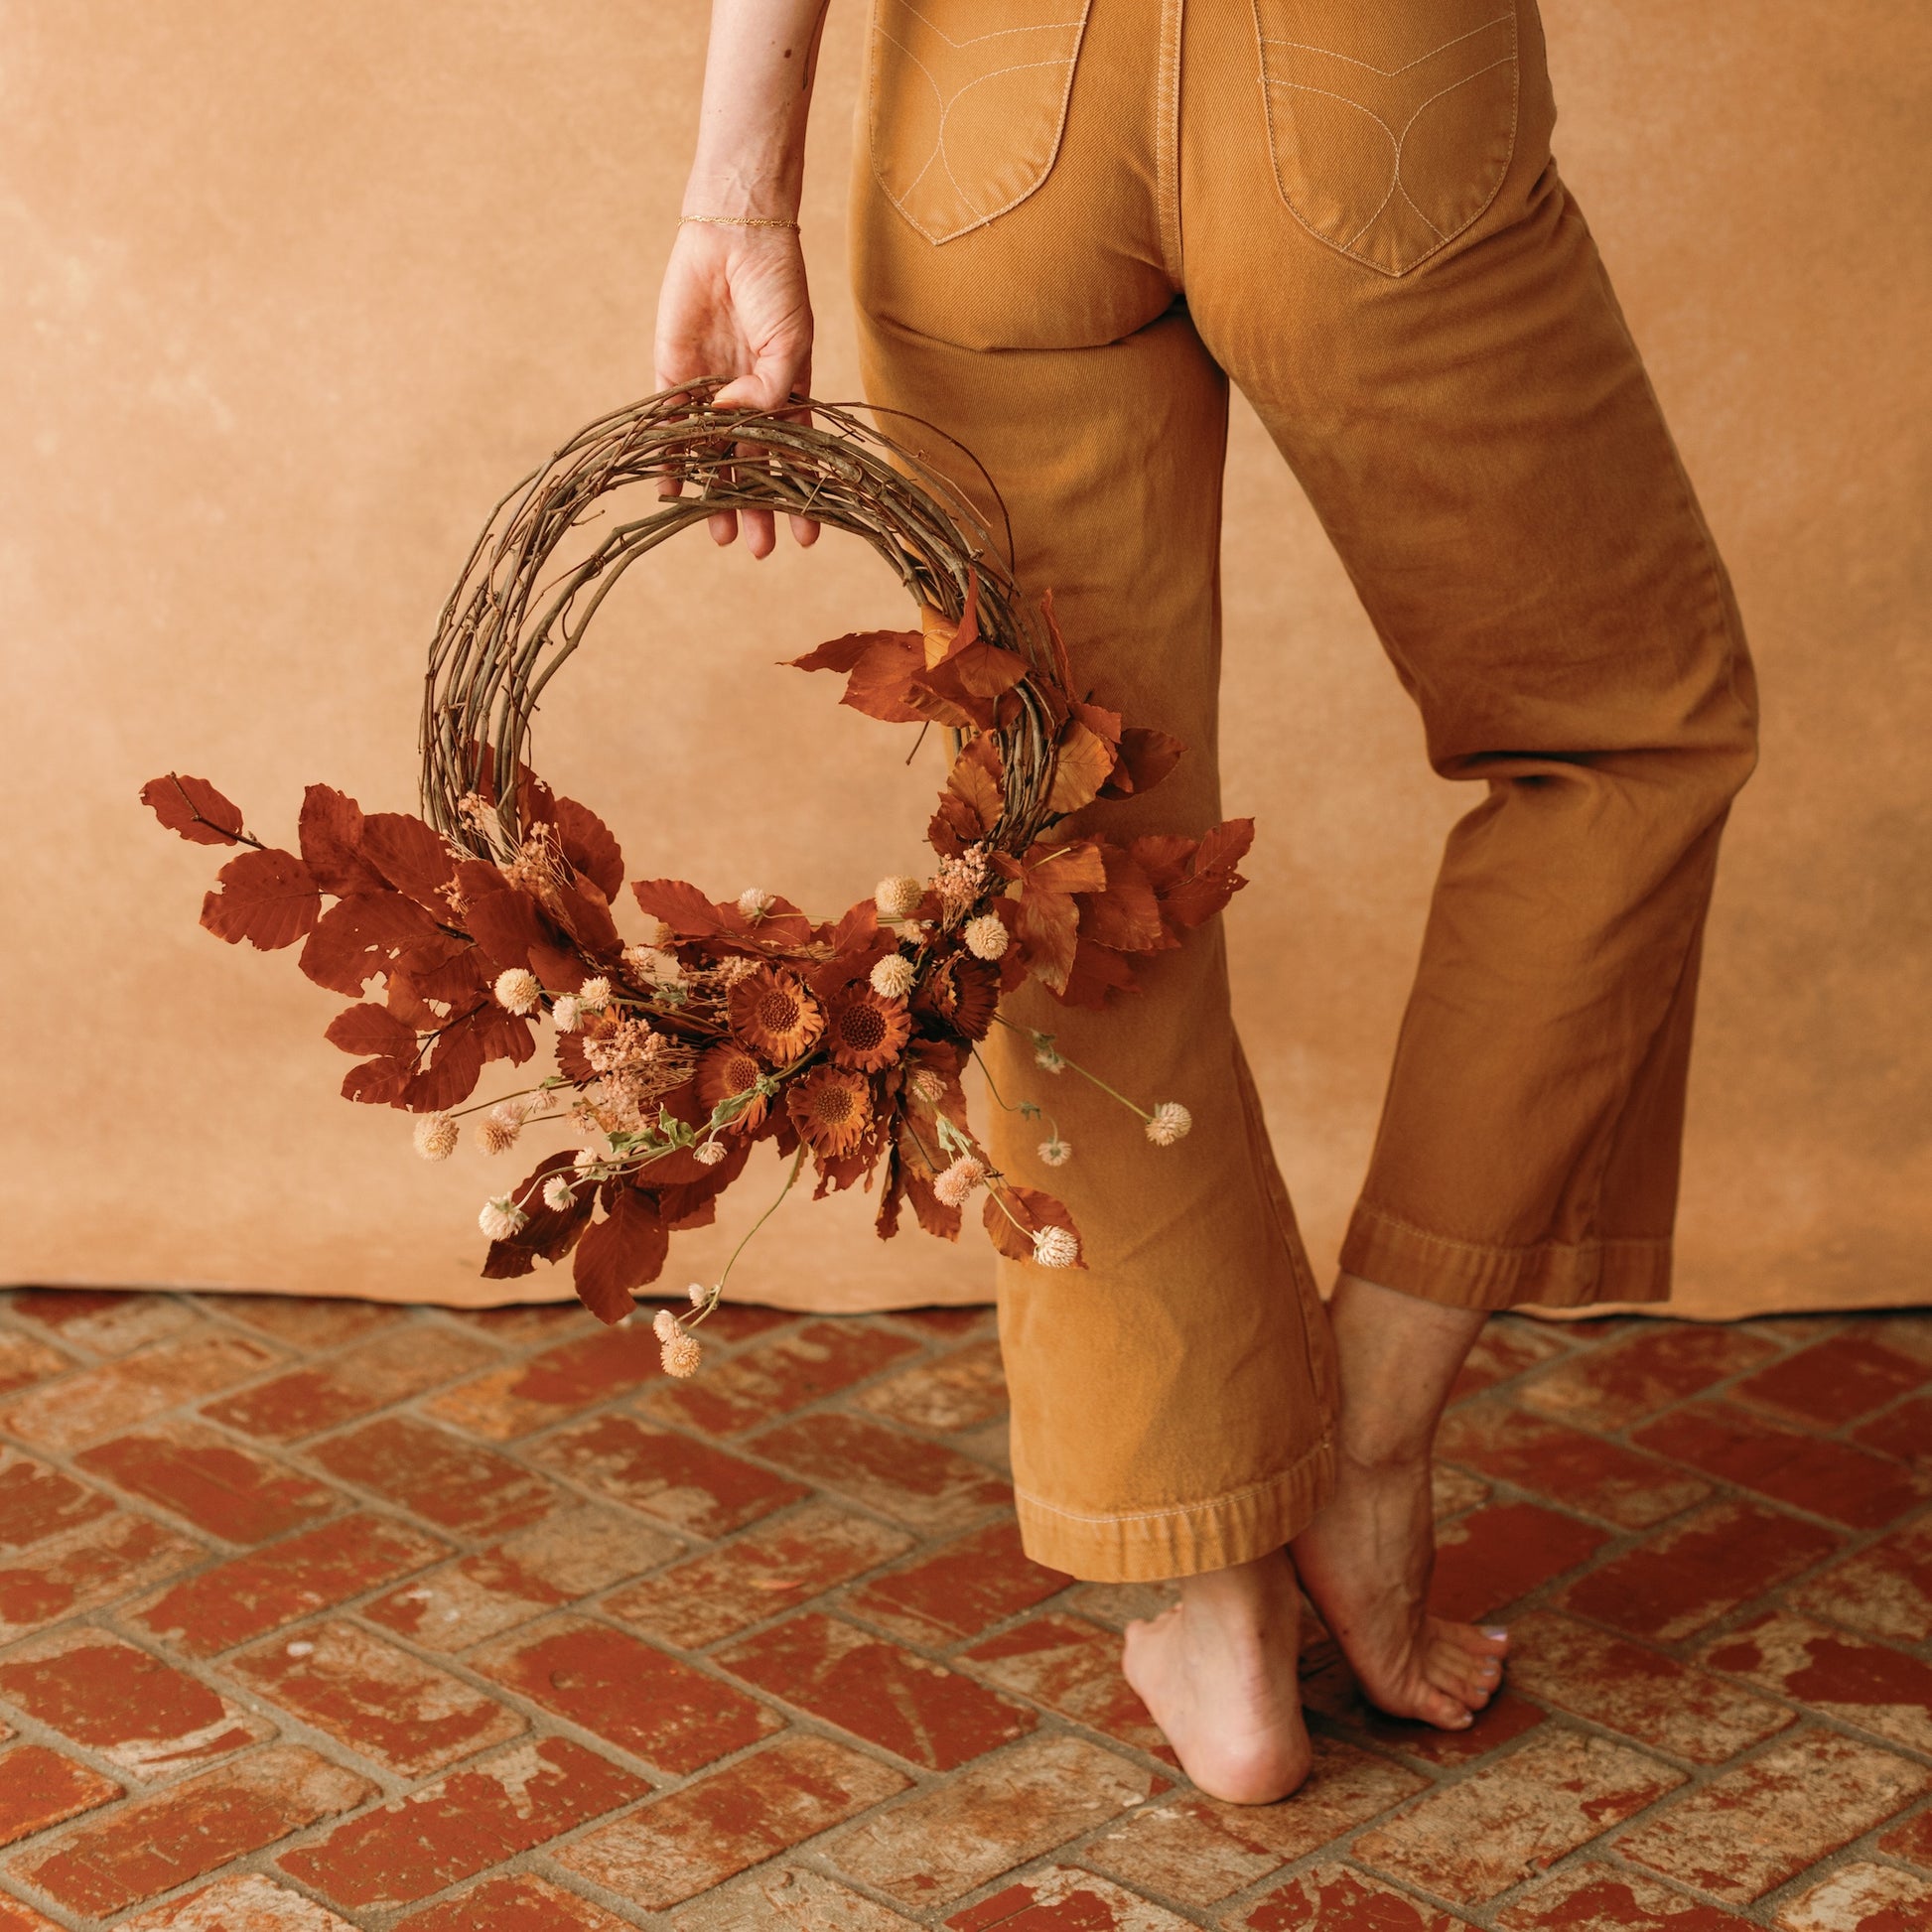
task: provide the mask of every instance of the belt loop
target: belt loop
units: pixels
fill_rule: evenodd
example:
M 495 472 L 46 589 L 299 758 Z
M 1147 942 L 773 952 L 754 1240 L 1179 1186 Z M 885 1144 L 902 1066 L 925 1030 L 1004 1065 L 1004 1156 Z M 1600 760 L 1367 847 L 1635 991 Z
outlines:
M 1178 176 L 1180 97 L 1181 37 L 1184 0 L 1162 0 L 1156 109 L 1156 159 L 1159 225 L 1164 263 L 1176 288 L 1182 287 L 1182 258 Z

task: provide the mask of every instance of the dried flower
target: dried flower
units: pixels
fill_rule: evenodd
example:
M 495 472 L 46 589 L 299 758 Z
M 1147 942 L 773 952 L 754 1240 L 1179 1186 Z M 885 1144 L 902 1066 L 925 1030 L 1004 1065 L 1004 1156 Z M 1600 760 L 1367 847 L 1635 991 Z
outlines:
M 1181 1103 L 1169 1101 L 1160 1103 L 1147 1123 L 1145 1130 L 1148 1139 L 1157 1146 L 1168 1147 L 1184 1138 L 1191 1128 L 1191 1114 Z
M 714 1139 L 705 1141 L 692 1149 L 693 1157 L 701 1166 L 710 1167 L 718 1165 L 726 1160 L 728 1151 L 722 1143 Z
M 1036 1036 L 1035 1059 L 1036 1065 L 1044 1070 L 1055 1073 L 1063 1070 L 1067 1063 L 1065 1058 L 1057 1051 L 1049 1036 Z
M 875 894 L 875 903 L 880 916 L 890 922 L 901 922 L 911 918 L 920 904 L 924 890 L 920 880 L 903 875 L 888 877 L 880 881 Z
M 748 888 L 739 895 L 736 901 L 737 907 L 741 914 L 749 920 L 756 920 L 763 916 L 774 901 L 774 895 L 760 888 Z
M 730 1039 L 708 1049 L 698 1062 L 697 1082 L 698 1096 L 707 1109 L 714 1111 L 724 1102 L 749 1094 L 728 1124 L 745 1132 L 761 1126 L 767 1111 L 767 1101 L 758 1089 L 764 1067 L 748 1048 Z
M 678 1378 L 688 1378 L 697 1372 L 702 1360 L 702 1344 L 696 1336 L 678 1327 L 672 1334 L 660 1340 L 660 1364 L 665 1373 Z
M 639 978 L 652 984 L 667 985 L 677 983 L 681 975 L 681 966 L 674 956 L 654 945 L 633 945 L 624 948 L 622 955 L 625 965 Z
M 460 1141 L 460 1130 L 456 1122 L 444 1111 L 421 1117 L 416 1121 L 413 1132 L 415 1151 L 426 1160 L 441 1161 L 453 1154 Z
M 730 1024 L 739 1038 L 774 1063 L 781 1064 L 794 1060 L 816 1040 L 824 1025 L 821 1010 L 796 976 L 761 965 L 731 988 L 729 999 Z
M 647 948 L 658 949 L 668 947 L 677 938 L 673 928 L 662 918 L 652 916 L 647 922 L 644 944 Z
M 869 982 L 873 991 L 888 999 L 903 999 L 911 990 L 917 977 L 912 961 L 896 952 L 884 956 L 876 962 L 871 970 Z
M 600 975 L 587 979 L 579 989 L 576 997 L 582 1009 L 589 1012 L 600 1012 L 611 1004 L 613 993 L 612 984 L 608 977 Z
M 1037 1156 L 1043 1165 L 1053 1168 L 1064 1166 L 1072 1156 L 1072 1150 L 1069 1144 L 1056 1135 L 1038 1145 Z
M 575 1032 L 583 1020 L 583 1009 L 577 996 L 563 994 L 554 1001 L 551 1010 L 551 1018 L 557 1031 L 566 1034 Z
M 569 1181 L 560 1174 L 552 1174 L 545 1183 L 542 1197 L 546 1206 L 553 1211 L 565 1211 L 571 1206 L 574 1199 L 574 1191 Z
M 513 967 L 506 969 L 497 976 L 493 989 L 496 1002 L 513 1014 L 526 1015 L 536 1009 L 540 999 L 541 987 L 534 974 L 526 968 Z
M 524 1117 L 523 1110 L 512 1103 L 503 1103 L 491 1109 L 477 1126 L 477 1142 L 486 1155 L 501 1154 L 514 1146 L 519 1136 Z
M 822 1158 L 850 1154 L 872 1130 L 871 1087 L 861 1073 L 821 1064 L 789 1087 L 786 1102 L 789 1116 L 808 1145 Z
M 687 1292 L 690 1302 L 696 1307 L 703 1307 L 710 1299 L 710 1291 L 703 1283 L 694 1282 L 689 1285 Z
M 991 1030 L 999 999 L 999 976 L 992 964 L 959 952 L 943 956 L 929 971 L 918 1004 L 938 1017 L 948 1029 L 971 1039 L 983 1039 Z
M 897 1058 L 910 1034 L 910 1019 L 902 1003 L 883 996 L 869 986 L 850 988 L 828 1005 L 826 1037 L 832 1060 L 841 1066 L 867 1072 L 880 1070 Z
M 944 1098 L 947 1083 L 938 1072 L 928 1067 L 921 1067 L 912 1074 L 909 1085 L 913 1097 L 919 1102 L 927 1106 L 935 1106 Z
M 1079 1244 L 1075 1235 L 1068 1229 L 1057 1226 L 1048 1226 L 1036 1230 L 1034 1235 L 1034 1260 L 1040 1265 L 1047 1267 L 1070 1267 L 1079 1259 Z
M 958 858 L 942 859 L 935 881 L 944 913 L 950 915 L 976 900 L 985 885 L 988 875 L 987 848 L 983 842 L 968 847 Z
M 595 1149 L 584 1148 L 577 1151 L 573 1159 L 573 1168 L 580 1173 L 588 1172 L 600 1164 L 602 1158 Z
M 961 933 L 968 951 L 981 960 L 997 962 L 1007 951 L 1010 939 L 1008 928 L 998 915 L 989 911 L 968 920 Z
M 962 1207 L 972 1193 L 986 1178 L 987 1171 L 983 1163 L 968 1155 L 961 1155 L 947 1168 L 935 1176 L 932 1182 L 932 1192 L 941 1203 L 950 1207 Z
M 660 1306 L 653 1314 L 653 1332 L 662 1341 L 677 1331 L 677 1317 L 669 1308 Z
M 525 1225 L 528 1216 L 506 1195 L 488 1199 L 479 1214 L 479 1224 L 483 1232 L 492 1241 L 507 1240 Z

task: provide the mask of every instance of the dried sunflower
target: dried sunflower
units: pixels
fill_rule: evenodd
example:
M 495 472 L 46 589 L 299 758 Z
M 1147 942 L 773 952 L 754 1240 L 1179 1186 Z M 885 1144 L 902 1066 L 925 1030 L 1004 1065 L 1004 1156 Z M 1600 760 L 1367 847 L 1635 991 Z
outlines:
M 818 1037 L 823 1028 L 823 1013 L 795 976 L 761 965 L 733 984 L 729 996 L 730 1026 L 739 1038 L 774 1064 L 784 1065 L 798 1058 Z
M 849 987 L 829 1004 L 825 1036 L 832 1060 L 839 1066 L 864 1072 L 877 1072 L 897 1059 L 910 1035 L 910 1018 L 902 1002 L 883 997 L 864 982 Z
M 752 1051 L 735 1041 L 725 1041 L 706 1050 L 697 1064 L 697 1095 L 708 1110 L 715 1110 L 720 1103 L 754 1089 L 765 1070 Z M 747 1132 L 760 1126 L 769 1107 L 766 1096 L 755 1093 L 733 1117 L 730 1126 Z
M 865 1077 L 857 1072 L 822 1064 L 791 1084 L 787 1094 L 787 1109 L 802 1138 L 819 1156 L 834 1157 L 854 1152 L 873 1125 L 870 1087 Z

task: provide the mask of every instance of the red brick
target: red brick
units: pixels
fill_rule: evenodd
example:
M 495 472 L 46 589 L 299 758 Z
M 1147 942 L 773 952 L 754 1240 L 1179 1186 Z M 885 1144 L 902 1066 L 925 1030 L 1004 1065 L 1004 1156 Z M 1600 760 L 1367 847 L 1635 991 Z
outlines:
M 40 1722 L 143 1780 L 231 1753 L 271 1735 L 271 1726 L 251 1717 L 203 1682 L 121 1640 L 84 1626 L 68 1628 L 11 1651 L 0 1664 L 0 1696 Z
M 1034 1713 L 966 1678 L 838 1619 L 806 1611 L 719 1654 L 715 1661 L 743 1679 L 811 1714 L 928 1768 L 947 1770 L 1034 1729 Z
M 1609 1539 L 1602 1531 L 1529 1503 L 1501 1503 L 1484 1508 L 1441 1527 L 1430 1603 L 1437 1614 L 1456 1620 L 1485 1619 L 1589 1557 Z
M 1932 1923 L 1932 1881 L 1868 1861 L 1838 1866 L 1824 1880 L 1779 1907 L 1777 1922 L 1784 1932 L 1911 1932 Z
M 16 1899 L 0 1894 L 0 1932 L 65 1932 L 63 1928 L 53 1920 Z
M 1823 1529 L 1745 1501 L 1720 1501 L 1568 1586 L 1561 1598 L 1564 1606 L 1629 1633 L 1663 1642 L 1677 1642 L 1813 1565 L 1837 1548 L 1840 1540 Z
M 1792 1587 L 1786 1595 L 1799 1607 L 1877 1636 L 1908 1644 L 1919 1644 L 1932 1637 L 1932 1515 L 1921 1517 Z
M 447 1547 L 412 1527 L 370 1514 L 355 1514 L 295 1536 L 265 1551 L 239 1557 L 175 1586 L 128 1612 L 128 1618 L 192 1657 L 209 1656 L 361 1594 L 446 1556 Z
M 1831 1733 L 1810 1730 L 1779 1740 L 1751 1760 L 1678 1797 L 1661 1815 L 1623 1834 L 1615 1848 L 1623 1858 L 1734 1904 L 1748 1904 L 1889 1818 L 1932 1787 L 1932 1772 L 1887 1751 Z
M 1452 1404 L 1516 1377 L 1565 1353 L 1567 1344 L 1526 1317 L 1492 1316 L 1478 1333 L 1451 1388 L 1449 1399 Z
M 278 1537 L 336 1512 L 343 1504 L 339 1493 L 289 1466 L 234 1444 L 202 1426 L 178 1422 L 112 1440 L 80 1453 L 75 1459 L 87 1471 L 175 1512 L 203 1531 L 231 1543 L 254 1544 Z
M 7 1304 L 12 1312 L 52 1329 L 64 1339 L 99 1356 L 115 1356 L 204 1325 L 202 1316 L 186 1298 L 164 1294 L 111 1291 L 17 1291 Z
M 1731 1399 L 1827 1430 L 1840 1428 L 1918 1388 L 1926 1380 L 1926 1365 L 1886 1345 L 1878 1336 L 1862 1328 L 1849 1328 L 1767 1366 L 1730 1390 Z
M 828 1848 L 828 1859 L 844 1873 L 913 1909 L 928 1913 L 1157 1795 L 1169 1782 L 1081 1737 L 1061 1734 L 1037 1736 L 973 1763 L 942 1782 L 862 1820 Z
M 999 1342 L 991 1338 L 956 1348 L 932 1360 L 914 1364 L 856 1394 L 854 1403 L 887 1421 L 931 1434 L 952 1434 L 979 1427 L 1006 1415 L 1008 1397 Z
M 38 1743 L 22 1743 L 0 1752 L 0 1846 L 9 1845 L 123 1795 L 123 1787 L 88 1767 Z
M 1652 1757 L 1593 1736 L 1551 1728 L 1510 1754 L 1421 1798 L 1395 1818 L 1356 1837 L 1353 1855 L 1364 1863 L 1454 1903 L 1478 1904 L 1515 1885 L 1645 1807 L 1685 1780 L 1683 1773 Z
M 1917 1475 L 1886 1458 L 1850 1445 L 1771 1424 L 1727 1403 L 1706 1402 L 1675 1412 L 1638 1431 L 1637 1440 L 1655 1451 L 1797 1508 L 1861 1529 L 1883 1528 L 1921 1501 L 1932 1486 L 1932 1472 Z
M 424 1411 L 472 1435 L 494 1441 L 507 1441 L 582 1411 L 661 1375 L 657 1340 L 648 1325 L 633 1323 L 621 1327 L 603 1328 L 555 1345 L 530 1358 L 494 1369 L 423 1404 Z
M 1578 1350 L 1527 1381 L 1515 1395 L 1521 1404 L 1558 1420 L 1604 1432 L 1618 1432 L 1775 1356 L 1776 1345 L 1747 1331 L 1726 1325 L 1648 1321 L 1632 1336 L 1605 1346 Z
M 202 1406 L 204 1414 L 233 1430 L 266 1441 L 289 1442 L 320 1433 L 410 1398 L 498 1358 L 487 1345 L 461 1333 L 412 1325 L 382 1335 L 330 1360 L 299 1365 L 276 1377 Z
M 140 1425 L 162 1412 L 259 1374 L 277 1359 L 269 1349 L 244 1337 L 205 1332 L 155 1343 L 119 1361 L 71 1374 L 42 1385 L 6 1409 L 0 1425 L 29 1444 L 55 1450 L 72 1449 Z
M 609 1613 L 681 1648 L 698 1649 L 738 1633 L 903 1553 L 913 1541 L 907 1534 L 822 1502 L 811 1502 L 773 1522 L 759 1523 L 720 1548 L 637 1583 L 608 1597 L 602 1607 Z
M 1048 1613 L 970 1647 L 960 1655 L 982 1675 L 1068 1718 L 1172 1762 L 1177 1761 L 1142 1702 L 1120 1672 L 1120 1638 L 1103 1627 L 1073 1616 Z
M 1932 1460 L 1932 1397 L 1916 1397 L 1854 1431 L 1856 1443 L 1918 1466 Z
M 739 1885 L 706 1892 L 668 1921 L 673 1932 L 919 1932 L 913 1922 L 888 1907 L 864 1897 L 809 1867 L 766 1863 Z
M 94 1520 L 37 1546 L 28 1556 L 0 1569 L 0 1643 L 111 1602 L 205 1559 L 207 1549 L 144 1519 L 119 1512 Z
M 789 1413 L 861 1381 L 915 1350 L 916 1344 L 878 1325 L 818 1320 L 762 1342 L 727 1360 L 693 1382 L 661 1385 L 648 1393 L 644 1405 L 659 1418 L 719 1435 L 734 1433 Z
M 1364 1873 L 1333 1863 L 1314 1866 L 1297 1875 L 1252 1906 L 1228 1913 L 1220 1923 L 1232 1932 L 1473 1932 L 1467 1922 L 1434 1905 L 1417 1900 Z
M 859 1613 L 915 1642 L 941 1648 L 1041 1603 L 1072 1584 L 1072 1578 L 1035 1563 L 1023 1553 L 1017 1522 L 1006 1518 L 924 1555 L 917 1563 L 874 1580 L 855 1595 L 852 1605 Z
M 553 1737 L 516 1746 L 481 1766 L 459 1771 L 335 1829 L 325 1839 L 281 1854 L 277 1863 L 293 1876 L 344 1907 L 387 1910 L 413 1902 L 549 1841 L 637 1798 L 649 1789 L 645 1782 L 569 1739 Z
M 112 1511 L 111 1499 L 74 1481 L 70 1476 L 5 1446 L 0 1446 L 0 1551 L 20 1551 Z
M 1739 1626 L 1706 1648 L 1702 1660 L 1714 1669 L 1740 1676 L 1798 1704 L 1921 1753 L 1932 1752 L 1932 1666 L 1898 1650 L 1855 1637 L 1784 1611 L 1772 1611 Z
M 987 1899 L 948 1918 L 944 1924 L 961 1932 L 1188 1932 L 1186 1922 L 1159 1906 L 1089 1872 L 1055 1864 L 1034 1873 Z
M 1137 1812 L 1081 1850 L 1082 1862 L 1118 1878 L 1200 1908 L 1266 1879 L 1282 1866 L 1319 1851 L 1425 1787 L 1425 1779 L 1406 1768 L 1326 1736 L 1313 1736 L 1313 1768 L 1290 1802 L 1266 1806 L 1232 1806 L 1191 1793 Z
M 667 1772 L 683 1776 L 783 1726 L 783 1719 L 737 1689 L 621 1631 L 581 1616 L 559 1616 L 545 1621 L 469 1656 L 472 1668 Z
M 27 1335 L 0 1331 L 0 1394 L 8 1394 L 65 1372 L 75 1366 L 73 1359 Z
M 384 1418 L 316 1446 L 310 1452 L 329 1469 L 444 1529 L 476 1537 L 500 1537 L 547 1514 L 557 1497 L 551 1484 L 494 1452 L 408 1418 Z
M 471 1555 L 365 1607 L 362 1613 L 430 1648 L 454 1652 L 491 1637 L 676 1556 L 684 1547 L 667 1534 L 638 1522 L 624 1512 L 587 1505 L 562 1511 L 484 1551 Z
M 196 1298 L 202 1308 L 218 1316 L 238 1321 L 300 1352 L 309 1353 L 334 1348 L 403 1326 L 426 1327 L 421 1311 L 345 1298 L 207 1292 Z M 434 1341 L 429 1333 L 419 1333 L 418 1347 L 434 1348 L 448 1333 L 439 1326 Z
M 1597 1631 L 1565 1616 L 1539 1611 L 1514 1621 L 1507 1670 L 1515 1689 L 1661 1750 L 1701 1763 L 1718 1764 L 1791 1725 L 1791 1711 L 1638 1644 Z
M 410 1915 L 395 1926 L 392 1932 L 628 1932 L 628 1924 L 587 1900 L 531 1873 L 486 1878 L 463 1893 Z
M 226 1668 L 272 1703 L 388 1770 L 404 1778 L 425 1776 L 488 1746 L 508 1741 L 528 1727 L 523 1718 L 460 1680 L 353 1624 L 337 1621 L 304 1627 L 294 1639 L 278 1639 L 230 1659 Z
M 1928 1809 L 1892 1829 L 1878 1841 L 1878 1850 L 1913 1864 L 1932 1872 L 1932 1809 Z
M 11 1860 L 8 1868 L 73 1913 L 99 1915 L 116 1912 L 246 1856 L 320 1820 L 362 1802 L 373 1789 L 362 1779 L 300 1746 L 286 1745 L 259 1750 L 234 1762 L 118 1807 L 99 1823 L 82 1824 Z
M 229 1875 L 118 1923 L 115 1932 L 354 1932 L 347 1922 L 316 1901 L 255 1873 Z
M 1567 1506 L 1631 1529 L 1647 1528 L 1711 1496 L 1711 1485 L 1687 1471 L 1594 1436 L 1513 1408 L 1502 1400 L 1482 1399 L 1465 1403 L 1446 1416 L 1438 1438 L 1437 1454 L 1487 1475 L 1556 1499 Z
M 829 1739 L 796 1733 L 644 1806 L 553 1853 L 555 1862 L 644 1910 L 664 1911 L 904 1789 L 903 1775 Z
M 1437 1525 L 1479 1506 L 1493 1494 L 1491 1486 L 1467 1471 L 1438 1460 L 1431 1469 L 1431 1494 L 1432 1518 Z
M 890 1317 L 895 1322 L 912 1325 L 930 1337 L 952 1339 L 990 1328 L 996 1319 L 992 1304 L 981 1303 L 955 1306 L 931 1306 L 923 1308 L 892 1311 Z
M 807 1495 L 805 1487 L 717 1448 L 623 1415 L 606 1414 L 546 1438 L 529 1451 L 531 1459 L 588 1488 L 701 1537 L 721 1537 Z
M 1516 1902 L 1496 1913 L 1495 1924 L 1503 1932 L 1751 1932 L 1748 1922 L 1725 1910 L 1675 1891 L 1639 1873 L 1628 1872 L 1597 1861 L 1570 1865 L 1520 1895 Z
M 991 1509 L 1011 1505 L 1011 1488 L 979 1464 L 938 1444 L 897 1432 L 860 1417 L 823 1413 L 804 1417 L 761 1434 L 747 1446 L 755 1452 L 927 1535 L 967 1527 Z

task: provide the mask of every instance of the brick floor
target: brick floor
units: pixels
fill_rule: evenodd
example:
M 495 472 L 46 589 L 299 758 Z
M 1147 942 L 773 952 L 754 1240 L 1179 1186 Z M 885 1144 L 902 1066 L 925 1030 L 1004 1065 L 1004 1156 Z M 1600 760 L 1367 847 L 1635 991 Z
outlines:
M 1231 1808 L 1195 1793 L 1117 1670 L 1120 1626 L 1165 1600 L 1159 1587 L 1083 1584 L 1027 1560 L 1011 1512 L 998 1350 L 987 1311 L 934 1310 L 849 1319 L 722 1310 L 697 1382 L 663 1380 L 645 1321 L 607 1331 L 570 1306 L 460 1312 L 274 1298 L 18 1291 L 0 1296 L 0 1932 L 1855 1932 L 1932 1928 L 1932 1322 L 1916 1314 L 1762 1320 L 1716 1328 L 1621 1317 L 1569 1326 L 1498 1317 L 1473 1351 L 1441 1442 L 1439 1605 L 1515 1627 L 1508 1687 L 1468 1733 L 1435 1733 L 1368 1709 L 1331 1641 L 1314 1631 L 1303 1666 L 1317 1764 L 1305 1790 L 1280 1807 Z

